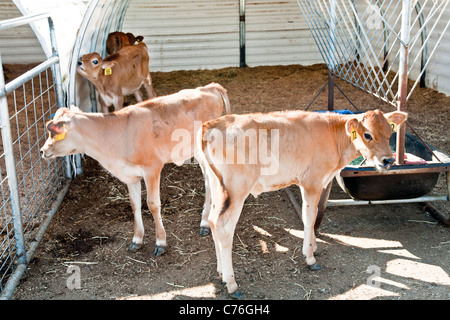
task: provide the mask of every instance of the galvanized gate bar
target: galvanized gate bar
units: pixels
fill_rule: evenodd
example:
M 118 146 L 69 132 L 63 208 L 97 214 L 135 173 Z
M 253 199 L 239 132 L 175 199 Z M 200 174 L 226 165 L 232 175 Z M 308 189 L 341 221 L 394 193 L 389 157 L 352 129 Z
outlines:
M 16 246 L 16 250 L 18 258 L 18 263 L 21 264 L 26 263 L 26 252 L 21 215 L 17 176 L 12 139 L 11 128 L 6 94 L 0 96 L 0 123 L 2 135 L 2 140 L 5 156 L 6 172 L 8 179 L 8 183 L 10 194 L 11 206 L 14 229 L 14 235 Z M 0 57 L 0 88 L 5 88 L 5 81 L 3 71 L 1 56 Z
M 20 26 L 31 23 L 32 22 L 50 17 L 50 14 L 46 12 L 40 12 L 42 13 L 31 14 L 29 15 L 11 19 L 0 21 L 0 31 Z

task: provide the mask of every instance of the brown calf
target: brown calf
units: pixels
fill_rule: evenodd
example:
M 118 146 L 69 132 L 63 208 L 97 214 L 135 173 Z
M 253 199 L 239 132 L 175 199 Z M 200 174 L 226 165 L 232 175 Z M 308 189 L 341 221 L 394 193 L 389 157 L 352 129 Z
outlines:
M 91 113 L 83 113 L 77 108 L 69 109 L 63 108 L 58 110 L 53 119 L 46 124 L 50 135 L 41 150 L 43 158 L 52 158 L 73 154 L 84 153 L 95 159 L 105 168 L 128 186 L 130 200 L 134 213 L 135 223 L 134 234 L 130 248 L 134 250 L 142 245 L 144 233 L 141 212 L 141 179 L 144 179 L 148 194 L 147 199 L 148 206 L 154 218 L 156 228 L 156 242 L 155 255 L 161 255 L 166 250 L 166 233 L 162 223 L 160 211 L 161 203 L 159 189 L 161 171 L 165 163 L 175 162 L 178 166 L 193 156 L 194 144 L 194 130 L 200 130 L 202 122 L 221 116 L 224 105 L 228 114 L 230 113 L 229 100 L 225 89 L 218 84 L 213 83 L 203 87 L 186 90 L 170 95 L 156 98 L 124 108 L 111 114 Z M 184 131 L 188 146 L 180 149 L 178 139 L 172 136 Z M 195 126 L 194 121 L 200 122 Z
M 106 50 L 109 55 L 116 53 L 123 47 L 126 46 L 131 46 L 135 44 L 135 42 L 140 43 L 142 42 L 144 38 L 143 36 L 139 36 L 135 37 L 132 33 L 125 33 L 117 31 L 116 32 L 110 33 L 107 38 L 106 43 Z
M 232 263 L 232 246 L 234 231 L 245 200 L 250 193 L 256 196 L 261 193 L 280 189 L 296 183 L 300 188 L 302 195 L 302 218 L 304 226 L 304 234 L 303 253 L 306 257 L 306 264 L 313 270 L 319 269 L 313 254 L 316 250 L 316 241 L 313 228 L 317 212 L 318 202 L 322 191 L 339 171 L 359 155 L 363 155 L 368 161 L 372 161 L 379 170 L 387 170 L 395 160 L 389 146 L 391 130 L 388 120 L 400 125 L 406 120 L 407 114 L 400 112 L 392 112 L 385 115 L 377 110 L 358 115 L 340 115 L 332 113 L 323 114 L 299 111 L 277 112 L 266 114 L 228 115 L 205 123 L 197 138 L 197 145 L 203 146 L 196 150 L 196 156 L 210 186 L 211 205 L 206 202 L 201 228 L 210 226 L 216 249 L 217 261 L 217 269 L 227 286 L 228 292 L 238 299 L 241 295 L 237 290 Z
M 142 102 L 143 98 L 140 88 L 143 84 L 150 99 L 156 95 L 153 90 L 149 70 L 149 58 L 146 45 L 142 43 L 137 45 L 123 47 L 120 51 L 103 59 L 96 52 L 83 55 L 78 62 L 77 72 L 90 81 L 94 86 L 99 95 L 99 100 L 103 113 L 108 113 L 108 107 L 113 105 L 115 110 L 119 110 L 123 106 L 124 96 L 134 94 L 138 102 Z

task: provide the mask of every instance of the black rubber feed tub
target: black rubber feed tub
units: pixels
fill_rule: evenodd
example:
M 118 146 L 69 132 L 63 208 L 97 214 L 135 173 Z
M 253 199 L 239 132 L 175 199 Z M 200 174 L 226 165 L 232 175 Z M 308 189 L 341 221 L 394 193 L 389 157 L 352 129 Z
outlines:
M 354 199 L 367 201 L 376 200 L 409 199 L 421 197 L 431 192 L 437 183 L 442 165 L 436 163 L 435 170 L 432 164 L 418 164 L 399 166 L 394 166 L 389 170 L 394 170 L 395 174 L 377 174 L 373 167 L 361 166 L 348 166 L 344 168 L 340 175 L 337 175 L 336 179 L 343 190 Z M 430 161 L 434 160 L 432 154 L 418 138 L 406 131 L 405 144 L 405 153 L 412 154 L 426 161 Z M 390 146 L 395 153 L 396 133 L 393 133 L 390 140 Z M 434 152 L 434 148 L 429 145 L 430 149 Z M 430 165 L 432 170 L 429 170 Z M 446 165 L 450 166 L 450 163 Z

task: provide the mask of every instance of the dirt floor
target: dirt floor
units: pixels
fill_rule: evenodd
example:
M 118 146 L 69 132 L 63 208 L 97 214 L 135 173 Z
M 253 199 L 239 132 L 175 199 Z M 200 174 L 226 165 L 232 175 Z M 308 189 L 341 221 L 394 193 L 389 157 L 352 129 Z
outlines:
M 161 179 L 162 215 L 168 238 L 168 252 L 156 259 L 152 254 L 154 247 L 154 225 L 144 200 L 145 246 L 135 254 L 126 250 L 133 235 L 133 217 L 125 185 L 109 174 L 93 159 L 86 157 L 84 161 L 84 174 L 75 179 L 15 293 L 13 299 L 229 299 L 225 287 L 218 278 L 213 238 L 199 236 L 199 225 L 204 193 L 203 179 L 200 168 L 194 164 L 181 166 L 165 165 Z M 285 192 L 281 190 L 247 199 L 235 234 L 233 256 L 236 278 L 245 299 L 302 300 L 346 299 L 450 299 L 450 229 L 437 222 L 425 212 L 420 204 L 332 207 L 327 208 L 322 224 L 317 234 L 318 246 L 317 260 L 323 270 L 313 272 L 308 270 L 301 253 L 303 226 Z M 159 96 L 215 82 L 227 88 L 233 113 L 295 109 L 304 109 L 327 81 L 328 72 L 324 65 L 304 66 L 287 66 L 244 68 L 229 68 L 211 71 L 182 71 L 152 74 L 155 90 Z M 450 97 L 427 88 L 417 88 L 408 105 L 410 123 L 425 141 L 450 155 Z M 392 107 L 339 80 L 339 85 L 360 110 L 379 109 L 392 112 Z M 327 105 L 326 89 L 309 110 L 325 110 Z M 343 96 L 336 89 L 336 109 L 345 108 L 352 109 Z M 334 183 L 330 198 L 345 198 L 346 194 Z M 442 173 L 434 193 L 441 194 L 447 192 Z M 449 203 L 435 202 L 435 206 L 449 215 Z M 290 186 L 295 195 L 300 202 L 298 187 Z

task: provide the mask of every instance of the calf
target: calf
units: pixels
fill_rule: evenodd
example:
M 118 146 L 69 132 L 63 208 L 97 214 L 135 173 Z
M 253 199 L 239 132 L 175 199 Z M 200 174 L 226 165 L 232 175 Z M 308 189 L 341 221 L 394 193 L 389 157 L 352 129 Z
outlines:
M 224 105 L 228 114 L 230 113 L 229 100 L 225 89 L 218 84 L 213 83 L 203 87 L 186 90 L 170 95 L 156 98 L 124 108 L 111 114 L 91 113 L 84 113 L 74 106 L 72 109 L 62 108 L 57 111 L 53 119 L 46 124 L 50 135 L 41 150 L 43 158 L 51 158 L 80 153 L 84 153 L 97 160 L 101 165 L 127 185 L 135 219 L 134 235 L 129 249 L 134 250 L 142 245 L 144 233 L 141 212 L 141 179 L 144 179 L 147 191 L 147 204 L 155 220 L 156 246 L 154 253 L 156 257 L 166 251 L 166 234 L 161 219 L 160 208 L 161 204 L 159 190 L 161 171 L 165 163 L 173 162 L 178 165 L 193 156 L 194 138 L 194 130 L 200 130 L 202 122 L 221 116 Z M 188 138 L 188 148 L 179 148 L 179 141 L 171 136 L 183 131 Z M 201 122 L 198 126 L 194 126 L 195 121 Z
M 135 42 L 140 43 L 142 42 L 144 38 L 143 36 L 139 36 L 135 37 L 132 33 L 125 33 L 117 31 L 109 34 L 106 41 L 106 50 L 109 55 L 116 53 L 125 46 L 130 46 L 134 45 Z
M 231 295 L 237 298 L 241 296 L 237 289 L 232 263 L 232 243 L 235 228 L 245 200 L 250 193 L 256 196 L 261 193 L 280 189 L 295 184 L 299 186 L 302 194 L 302 218 L 304 226 L 304 234 L 303 253 L 306 257 L 306 262 L 311 270 L 320 270 L 313 255 L 317 247 L 313 228 L 315 221 L 319 199 L 322 191 L 339 171 L 359 155 L 363 155 L 368 161 L 372 161 L 379 170 L 387 170 L 395 160 L 389 145 L 389 138 L 391 134 L 390 120 L 398 125 L 406 121 L 407 113 L 399 112 L 384 114 L 378 110 L 358 115 L 340 115 L 332 113 L 323 114 L 299 111 L 277 112 L 266 114 L 229 115 L 204 123 L 202 129 L 198 132 L 196 156 L 210 186 L 211 205 L 207 201 L 201 225 L 203 229 L 210 226 L 215 245 L 217 258 L 217 269 Z
M 120 51 L 103 59 L 96 52 L 83 55 L 78 62 L 77 72 L 86 78 L 93 84 L 99 95 L 99 100 L 103 113 L 108 113 L 108 107 L 112 105 L 116 111 L 123 107 L 124 96 L 134 94 L 138 102 L 142 102 L 143 98 L 140 88 L 143 84 L 150 99 L 155 96 L 152 86 L 149 70 L 149 57 L 147 51 L 147 46 L 143 43 L 136 45 L 123 47 Z

